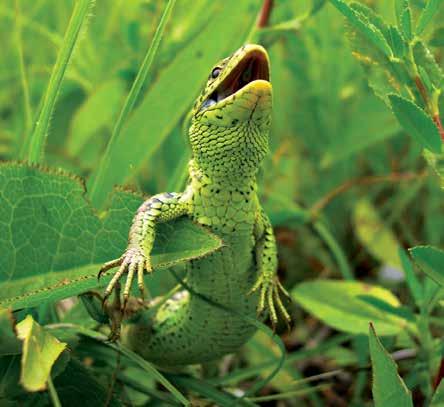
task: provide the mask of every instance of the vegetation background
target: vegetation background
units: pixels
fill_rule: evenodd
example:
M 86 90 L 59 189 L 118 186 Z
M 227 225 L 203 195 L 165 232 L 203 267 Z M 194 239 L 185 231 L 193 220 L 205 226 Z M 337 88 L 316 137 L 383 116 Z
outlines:
M 91 0 L 3 0 L 0 5 L 0 326 L 0 405 L 25 405 L 199 405 L 364 406 L 444 405 L 443 321 L 444 242 L 442 127 L 444 8 L 440 0 L 368 0 L 357 5 L 340 0 L 213 1 Z M 95 277 L 100 263 L 121 252 L 133 210 L 142 198 L 122 189 L 112 192 L 115 185 L 127 185 L 146 194 L 180 190 L 186 180 L 186 164 L 190 156 L 186 137 L 187 115 L 213 64 L 247 41 L 262 43 L 270 53 L 274 94 L 271 152 L 259 176 L 263 201 L 275 227 L 279 248 L 279 276 L 294 298 L 289 307 L 295 324 L 289 329 L 278 325 L 275 336 L 265 325 L 241 351 L 204 370 L 193 368 L 181 373 L 163 373 L 128 350 L 106 341 L 107 322 L 92 294 L 77 302 L 75 296 L 99 287 Z M 205 234 L 187 247 L 190 225 L 177 226 L 174 245 L 158 244 L 158 267 L 212 250 L 214 242 Z M 175 281 L 168 273 L 157 273 L 146 281 L 153 295 L 164 293 Z M 165 229 L 163 242 L 170 242 L 172 232 Z

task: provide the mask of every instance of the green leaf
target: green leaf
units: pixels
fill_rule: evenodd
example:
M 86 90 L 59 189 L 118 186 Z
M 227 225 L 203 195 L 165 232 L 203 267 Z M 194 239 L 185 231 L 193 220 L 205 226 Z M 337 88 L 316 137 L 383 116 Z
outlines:
M 416 35 L 421 35 L 424 30 L 430 22 L 442 4 L 443 0 L 428 0 L 418 20 L 416 28 Z
M 401 407 L 413 407 L 413 404 L 410 392 L 401 378 L 398 374 L 397 367 L 395 363 L 389 354 L 384 348 L 377 336 L 372 324 L 370 324 L 369 335 L 369 344 L 373 375 L 373 381 L 372 390 L 374 402 L 376 407 L 398 406 Z
M 408 256 L 401 247 L 398 252 L 402 265 L 406 278 L 406 282 L 413 297 L 417 306 L 420 307 L 422 306 L 424 299 L 424 292 L 423 287 L 421 283 L 416 275 L 412 264 Z
M 389 31 L 390 38 L 389 42 L 394 54 L 397 58 L 401 58 L 405 55 L 407 50 L 407 46 L 399 31 L 396 27 L 392 26 L 390 26 Z
M 444 382 L 442 379 L 441 381 L 436 389 L 430 404 L 430 407 L 443 407 L 444 405 Z
M 96 132 L 102 128 L 110 128 L 111 125 L 116 115 L 125 91 L 123 83 L 117 79 L 113 79 L 104 83 L 89 96 L 76 112 L 72 119 L 70 135 L 68 139 L 67 148 L 68 153 L 72 156 L 77 156 L 85 144 L 94 136 Z
M 400 332 L 406 325 L 405 320 L 380 310 L 358 297 L 364 295 L 374 297 L 394 307 L 399 307 L 399 301 L 391 292 L 383 288 L 359 282 L 351 281 L 319 280 L 300 284 L 292 291 L 292 298 L 306 310 L 331 327 L 344 332 L 355 334 L 367 334 L 369 321 L 374 323 L 382 335 L 394 335 Z
M 16 355 L 21 353 L 21 343 L 17 338 L 14 332 L 14 326 L 15 322 L 11 310 L 7 309 L 0 309 L 0 356 L 11 355 Z
M 436 153 L 441 153 L 441 138 L 438 130 L 432 119 L 419 107 L 412 102 L 396 94 L 392 94 L 388 96 L 394 113 L 404 130 L 414 137 L 416 141 L 424 147 Z
M 442 70 L 436 61 L 433 55 L 427 47 L 422 41 L 417 41 L 413 49 L 414 56 L 416 64 L 421 68 L 427 73 L 428 77 L 434 86 L 438 89 L 442 87 L 444 83 L 444 75 Z
M 110 149 L 108 159 L 112 169 L 103 173 L 95 195 L 94 204 L 100 205 L 115 185 L 123 183 L 146 163 L 190 108 L 215 62 L 233 52 L 243 41 L 261 6 L 260 2 L 253 0 L 242 1 L 228 0 L 223 2 L 213 2 L 207 6 L 213 8 L 208 23 L 193 39 L 188 42 L 175 54 L 175 58 L 159 74 L 141 103 L 134 111 Z M 93 185 L 99 169 L 98 168 L 87 183 Z M 174 15 L 171 20 L 171 25 L 180 24 L 180 21 L 174 21 Z M 231 23 L 227 32 L 227 21 Z
M 78 179 L 61 172 L 53 172 L 20 164 L 0 164 L 0 250 L 4 255 L 0 267 L 0 306 L 7 306 L 15 309 L 35 306 L 47 301 L 54 301 L 81 293 L 103 285 L 111 278 L 111 271 L 98 285 L 97 274 L 102 263 L 120 256 L 127 246 L 127 236 L 134 213 L 143 200 L 139 196 L 123 191 L 116 192 L 105 215 L 99 218 L 85 197 L 84 187 Z M 176 221 L 159 225 L 153 252 L 152 262 L 155 269 L 160 269 L 203 256 L 221 247 L 221 239 L 186 218 L 181 218 Z
M 17 332 L 17 337 L 23 341 L 23 350 L 21 362 L 21 370 L 20 383 L 24 386 L 27 391 L 38 391 L 46 389 L 47 381 L 51 372 L 51 368 L 56 360 L 65 348 L 66 344 L 60 342 L 54 337 L 43 329 L 38 323 L 34 321 L 30 314 L 24 320 L 17 324 L 16 328 Z
M 435 247 L 431 246 L 417 246 L 410 249 L 409 250 L 414 260 L 429 277 L 442 286 L 444 286 L 444 251 Z
M 365 198 L 357 200 L 353 213 L 353 220 L 355 227 L 356 234 L 363 245 L 367 250 L 370 253 L 383 264 L 387 264 L 393 267 L 400 269 L 401 267 L 399 258 L 397 252 L 398 252 L 399 244 L 392 230 L 385 226 L 376 210 L 370 202 Z
M 412 27 L 412 23 L 410 7 L 407 5 L 402 12 L 401 17 L 401 26 L 402 32 L 406 40 L 409 42 L 413 39 Z
M 409 5 L 408 0 L 394 0 L 394 5 L 396 18 L 398 26 L 399 27 L 401 27 L 402 14 L 403 12 L 408 6 Z
M 333 5 L 346 17 L 348 21 L 376 47 L 384 54 L 389 57 L 393 55 L 390 47 L 387 42 L 380 30 L 373 24 L 363 15 L 359 13 L 354 10 L 347 4 L 341 0 L 330 0 Z
M 429 42 L 428 41 L 429 45 L 436 47 L 443 47 L 444 45 L 444 27 L 439 27 L 434 30 L 434 31 Z

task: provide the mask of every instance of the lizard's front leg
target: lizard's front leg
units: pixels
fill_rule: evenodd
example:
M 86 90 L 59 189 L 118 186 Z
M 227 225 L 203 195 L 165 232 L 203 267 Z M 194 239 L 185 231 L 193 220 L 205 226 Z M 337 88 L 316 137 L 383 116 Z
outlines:
M 269 310 L 271 322 L 274 326 L 278 320 L 275 304 L 287 324 L 291 321 L 290 317 L 282 302 L 280 295 L 282 293 L 288 297 L 290 297 L 288 293 L 279 280 L 277 274 L 277 266 L 278 266 L 276 242 L 271 223 L 265 212 L 261 209 L 258 214 L 254 229 L 254 234 L 256 242 L 255 251 L 256 259 L 259 275 L 257 280 L 250 292 L 259 291 L 260 295 L 259 294 L 258 312 L 262 312 L 267 306 Z
M 169 221 L 188 213 L 189 206 L 182 193 L 163 193 L 154 196 L 145 201 L 139 208 L 135 216 L 129 233 L 128 246 L 122 256 L 117 259 L 108 262 L 103 265 L 99 273 L 99 278 L 103 273 L 112 268 L 119 266 L 119 268 L 106 288 L 103 301 L 105 302 L 115 288 L 117 283 L 124 273 L 128 273 L 123 293 L 123 307 L 124 309 L 128 300 L 131 287 L 135 274 L 137 274 L 138 287 L 143 298 L 144 295 L 144 283 L 143 276 L 145 271 L 149 273 L 152 272 L 151 257 L 151 252 L 155 238 L 155 227 L 156 223 Z

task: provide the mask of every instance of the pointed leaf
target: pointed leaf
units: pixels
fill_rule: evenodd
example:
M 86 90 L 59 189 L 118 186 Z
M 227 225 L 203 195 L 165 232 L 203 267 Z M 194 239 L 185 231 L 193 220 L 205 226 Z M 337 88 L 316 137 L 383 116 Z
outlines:
M 391 94 L 389 97 L 392 109 L 399 122 L 406 132 L 416 139 L 416 141 L 426 148 L 436 153 L 441 153 L 441 138 L 438 129 L 430 117 L 419 107 L 412 102 L 396 94 Z
M 413 407 L 413 404 L 410 392 L 401 378 L 398 374 L 396 365 L 377 337 L 372 324 L 370 324 L 369 335 L 369 344 L 373 375 L 373 382 L 372 389 L 374 402 L 376 407 L 396 406 L 409 407 Z
M 331 0 L 331 3 L 347 18 L 350 23 L 364 35 L 367 39 L 369 41 L 387 56 L 391 56 L 392 52 L 386 40 L 380 30 L 374 25 L 366 18 L 362 15 L 354 10 L 347 4 L 341 0 Z
M 17 324 L 16 328 L 18 338 L 23 341 L 23 350 L 21 364 L 21 372 L 20 383 L 24 386 L 27 391 L 38 391 L 46 389 L 46 384 L 53 365 L 56 360 L 65 348 L 66 344 L 60 342 L 37 323 L 33 319 L 29 314 L 24 320 Z
M 440 249 L 430 246 L 417 246 L 409 250 L 414 260 L 429 277 L 442 286 L 444 286 L 444 251 Z

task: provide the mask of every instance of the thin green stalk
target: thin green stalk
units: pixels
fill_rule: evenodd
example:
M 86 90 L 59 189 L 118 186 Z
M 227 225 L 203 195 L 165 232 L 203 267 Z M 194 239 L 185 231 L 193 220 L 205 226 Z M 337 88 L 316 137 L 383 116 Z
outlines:
M 338 265 L 339 269 L 344 279 L 349 280 L 354 280 L 354 276 L 349 265 L 346 257 L 342 249 L 334 237 L 325 225 L 325 224 L 320 221 L 313 222 L 313 227 L 328 247 L 335 258 Z
M 32 118 L 32 112 L 29 93 L 29 87 L 25 68 L 23 51 L 22 36 L 22 26 L 23 22 L 22 15 L 20 8 L 20 0 L 15 0 L 16 16 L 15 32 L 17 49 L 19 66 L 20 76 L 23 93 L 23 97 L 25 116 L 25 134 L 28 134 L 31 126 Z
M 146 54 L 128 95 L 113 129 L 111 137 L 107 145 L 105 152 L 99 165 L 97 174 L 93 181 L 90 191 L 90 196 L 91 200 L 96 207 L 100 207 L 106 198 L 106 191 L 104 188 L 104 179 L 110 170 L 111 163 L 110 161 L 111 153 L 119 136 L 124 123 L 132 110 L 146 79 L 158 50 L 165 28 L 175 4 L 176 0 L 169 0 L 166 6 L 155 33 L 151 44 Z
M 49 396 L 54 407 L 61 407 L 61 403 L 58 396 L 57 392 L 53 384 L 51 376 L 49 375 L 47 383 Z
M 73 54 L 74 49 L 78 41 L 81 29 L 85 22 L 93 0 L 77 0 L 67 28 L 62 46 L 59 52 L 50 78 L 48 87 L 45 95 L 32 133 L 29 133 L 30 137 L 25 141 L 23 158 L 25 158 L 31 163 L 40 163 L 44 156 L 44 150 L 50 122 L 51 118 L 64 76 Z

